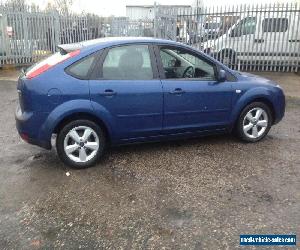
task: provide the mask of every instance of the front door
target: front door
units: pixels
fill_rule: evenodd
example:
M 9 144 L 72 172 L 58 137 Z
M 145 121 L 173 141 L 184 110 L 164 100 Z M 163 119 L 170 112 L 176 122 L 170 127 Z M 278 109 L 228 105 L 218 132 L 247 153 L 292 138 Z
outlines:
M 229 41 L 225 47 L 231 49 L 235 52 L 238 59 L 245 60 L 256 60 L 257 56 L 256 52 L 254 48 L 255 44 L 254 37 L 255 37 L 256 23 L 256 17 L 253 17 L 249 16 L 242 19 L 231 31 L 229 35 L 230 36 Z M 225 43 L 226 45 L 226 40 Z
M 95 106 L 99 105 L 103 111 L 110 119 L 114 137 L 113 139 L 122 141 L 133 140 L 138 138 L 156 135 L 160 133 L 162 129 L 162 114 L 163 98 L 161 82 L 155 75 L 154 55 L 148 45 L 138 44 L 114 47 L 105 50 L 104 54 L 102 55 L 103 59 L 99 66 L 95 70 L 101 71 L 99 76 L 89 82 L 91 99 Z
M 208 59 L 202 55 L 189 50 L 183 49 L 179 47 L 160 46 L 157 50 L 157 56 L 161 70 L 164 74 L 164 79 L 162 79 L 164 98 L 164 112 L 163 129 L 165 133 L 175 133 L 179 132 L 222 128 L 228 123 L 231 110 L 232 82 L 227 81 L 220 83 L 216 81 L 216 65 Z

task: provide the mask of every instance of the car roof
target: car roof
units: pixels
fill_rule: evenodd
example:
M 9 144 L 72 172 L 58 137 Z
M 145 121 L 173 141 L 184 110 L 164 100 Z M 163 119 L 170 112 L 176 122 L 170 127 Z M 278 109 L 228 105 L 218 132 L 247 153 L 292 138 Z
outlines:
M 117 45 L 135 43 L 140 43 L 171 44 L 180 44 L 178 43 L 170 40 L 145 37 L 108 37 L 106 38 L 101 38 L 75 43 L 58 45 L 57 47 L 67 52 L 73 51 L 79 49 L 83 50 L 88 49 L 88 50 L 93 49 L 98 49 Z

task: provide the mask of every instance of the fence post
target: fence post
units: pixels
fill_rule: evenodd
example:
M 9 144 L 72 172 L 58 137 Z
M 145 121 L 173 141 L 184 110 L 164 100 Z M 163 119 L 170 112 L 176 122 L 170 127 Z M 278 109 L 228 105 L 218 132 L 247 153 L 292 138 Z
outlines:
M 26 13 L 21 13 L 19 17 L 22 19 L 19 21 L 23 23 L 19 25 L 23 28 L 22 29 L 20 28 L 21 33 L 22 33 L 23 40 L 24 41 L 20 42 L 22 49 L 21 48 L 20 59 L 22 64 L 27 63 L 29 58 L 32 57 L 33 48 L 31 47 L 32 45 L 33 44 L 29 43 L 27 20 L 27 13 L 25 12 Z
M 154 35 L 155 39 L 157 36 L 157 21 L 158 17 L 157 8 L 157 4 L 155 0 L 154 5 Z
M 51 52 L 54 52 L 56 51 L 56 46 L 60 44 L 60 33 L 61 29 L 60 24 L 60 16 L 58 12 L 55 12 L 53 13 L 54 17 L 54 39 L 55 45 L 54 43 L 53 50 L 55 50 Z

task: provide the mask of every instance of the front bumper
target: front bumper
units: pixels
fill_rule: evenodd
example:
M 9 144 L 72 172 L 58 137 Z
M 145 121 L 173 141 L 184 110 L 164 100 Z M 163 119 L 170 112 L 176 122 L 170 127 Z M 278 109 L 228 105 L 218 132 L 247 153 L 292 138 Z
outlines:
M 47 114 L 45 113 L 23 112 L 22 111 L 19 105 L 16 109 L 15 113 L 16 127 L 19 134 L 23 140 L 31 144 L 39 146 L 46 149 L 51 149 L 51 141 L 47 141 L 40 138 L 39 131 L 40 131 L 41 123 L 44 119 Z

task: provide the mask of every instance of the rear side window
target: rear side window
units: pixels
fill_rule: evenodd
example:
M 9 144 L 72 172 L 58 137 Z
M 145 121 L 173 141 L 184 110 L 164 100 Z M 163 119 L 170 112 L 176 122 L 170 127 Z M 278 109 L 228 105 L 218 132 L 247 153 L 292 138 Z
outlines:
M 92 66 L 97 57 L 97 53 L 95 53 L 91 55 L 83 58 L 73 64 L 66 69 L 66 72 L 70 75 L 76 78 L 81 79 L 87 79 Z
M 286 18 L 267 18 L 263 20 L 262 25 L 263 32 L 283 32 L 287 31 L 288 27 L 288 19 Z
M 102 70 L 104 79 L 115 80 L 148 80 L 153 79 L 153 74 L 148 46 L 149 45 L 127 45 L 125 46 L 115 47 L 110 49 L 103 63 L 103 68 Z

